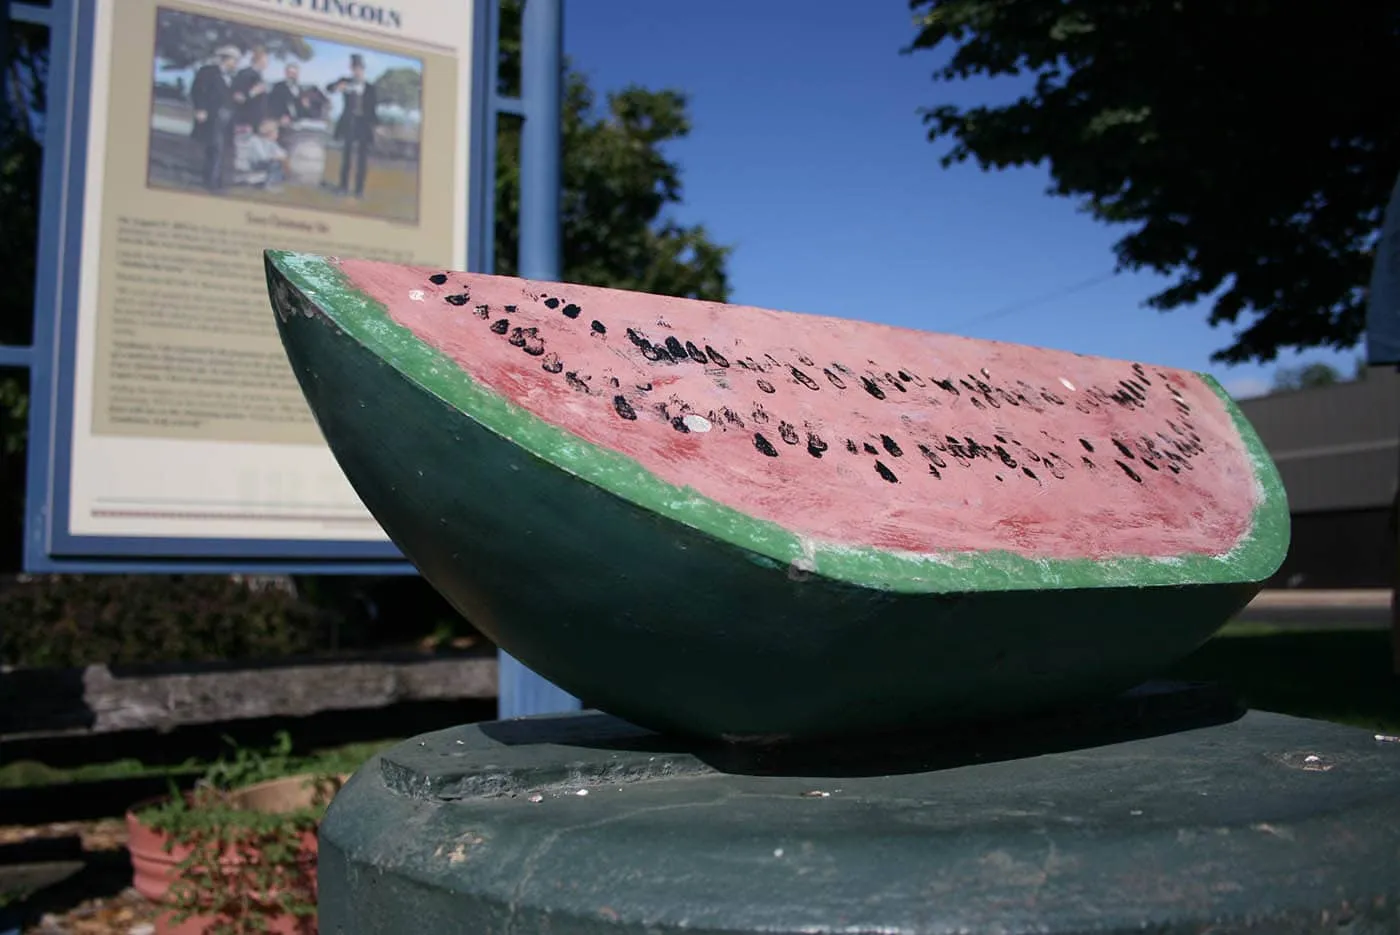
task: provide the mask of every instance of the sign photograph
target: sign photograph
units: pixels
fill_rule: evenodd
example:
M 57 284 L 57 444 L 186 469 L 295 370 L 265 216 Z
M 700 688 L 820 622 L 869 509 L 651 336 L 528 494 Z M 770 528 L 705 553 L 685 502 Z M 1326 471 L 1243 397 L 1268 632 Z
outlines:
M 470 269 L 478 247 L 468 230 L 482 110 L 473 99 L 480 32 L 474 4 L 460 0 L 400 0 L 391 8 L 366 4 L 192 0 L 102 0 L 75 4 L 68 106 L 87 131 L 70 139 L 65 234 L 54 332 L 53 469 L 48 480 L 45 554 L 402 560 L 343 476 L 319 432 L 281 348 L 265 285 L 262 251 L 280 249 Z

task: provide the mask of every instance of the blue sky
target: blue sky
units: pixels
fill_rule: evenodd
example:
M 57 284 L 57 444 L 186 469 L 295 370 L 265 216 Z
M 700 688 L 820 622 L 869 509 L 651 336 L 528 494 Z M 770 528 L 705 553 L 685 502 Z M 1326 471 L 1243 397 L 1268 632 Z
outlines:
M 631 84 L 681 89 L 690 95 L 694 133 L 668 151 L 682 165 L 686 203 L 674 213 L 683 221 L 704 223 L 718 241 L 736 247 L 730 266 L 734 302 L 855 318 L 1203 370 L 1242 396 L 1264 390 L 1276 366 L 1325 359 L 1350 374 L 1356 355 L 1315 350 L 1267 364 L 1228 368 L 1210 362 L 1211 352 L 1231 342 L 1229 330 L 1208 327 L 1206 305 L 1161 314 L 1140 304 L 1169 281 L 1149 274 L 1124 274 L 1066 293 L 1113 270 L 1112 243 L 1125 232 L 1093 221 L 1072 200 L 1047 197 L 1048 172 L 1040 168 L 984 174 L 972 164 L 944 170 L 938 162 L 945 145 L 929 143 L 917 109 L 939 103 L 996 102 L 1007 95 L 1006 82 L 934 83 L 931 76 L 943 53 L 898 54 L 915 34 L 905 0 L 713 0 L 703 3 L 569 0 L 566 4 L 566 53 L 601 93 Z

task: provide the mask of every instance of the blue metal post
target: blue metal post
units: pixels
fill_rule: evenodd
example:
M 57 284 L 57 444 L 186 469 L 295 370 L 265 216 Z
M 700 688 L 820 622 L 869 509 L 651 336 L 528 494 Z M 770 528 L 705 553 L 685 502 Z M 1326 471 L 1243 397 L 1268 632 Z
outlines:
M 561 275 L 561 114 L 563 41 L 562 0 L 525 0 L 523 11 L 522 36 L 522 102 L 525 115 L 521 144 L 519 268 L 523 277 L 557 282 Z
M 525 0 L 522 27 L 522 102 L 525 115 L 521 141 L 519 270 L 522 277 L 556 282 L 562 277 L 561 194 L 561 105 L 563 78 L 563 31 L 562 0 Z M 557 688 L 502 651 L 499 655 L 498 710 L 501 718 L 575 710 L 580 707 L 579 700 Z

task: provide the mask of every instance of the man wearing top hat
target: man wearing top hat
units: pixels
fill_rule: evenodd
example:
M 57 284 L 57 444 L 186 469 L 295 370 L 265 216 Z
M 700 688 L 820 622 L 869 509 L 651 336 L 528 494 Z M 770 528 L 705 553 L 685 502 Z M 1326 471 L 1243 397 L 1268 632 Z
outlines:
M 327 93 L 341 93 L 344 105 L 336 124 L 334 135 L 343 145 L 339 192 L 344 194 L 350 191 L 351 163 L 355 162 L 354 183 L 354 197 L 363 198 L 368 162 L 369 151 L 373 143 L 377 124 L 377 98 L 375 86 L 366 79 L 364 58 L 360 53 L 352 53 L 351 58 L 351 76 L 341 78 L 327 86 Z
M 221 189 L 225 185 L 224 173 L 227 149 L 232 145 L 232 131 L 235 101 L 233 96 L 232 81 L 241 53 L 237 46 L 225 45 L 215 50 L 214 61 L 204 65 L 197 70 L 191 85 L 190 98 L 195 113 L 191 136 L 203 144 L 204 155 L 202 181 L 206 188 L 212 191 Z

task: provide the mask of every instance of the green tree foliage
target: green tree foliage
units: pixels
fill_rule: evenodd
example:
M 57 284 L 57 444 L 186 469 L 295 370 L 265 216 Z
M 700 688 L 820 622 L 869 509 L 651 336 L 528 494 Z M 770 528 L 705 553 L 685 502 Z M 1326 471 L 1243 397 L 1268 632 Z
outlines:
M 1273 391 L 1285 391 L 1318 388 L 1346 382 L 1346 378 L 1336 368 L 1325 362 L 1314 362 L 1293 367 L 1281 367 L 1275 372 L 1272 384 Z
M 378 99 L 381 104 L 396 105 L 406 110 L 416 110 L 421 106 L 422 86 L 422 75 L 417 69 L 403 68 L 392 68 L 387 70 L 374 80 Z
M 1131 228 L 1115 247 L 1119 269 L 1146 269 L 1174 277 L 1176 282 L 1147 301 L 1163 311 L 1211 299 L 1210 323 L 1234 327 L 1235 341 L 1215 354 L 1219 361 L 1271 360 L 1281 348 L 1354 347 L 1364 327 L 1364 298 L 1372 260 L 1372 242 L 1400 166 L 1400 13 L 1393 2 L 1328 7 L 1324 16 L 1270 0 L 1129 0 L 1113 4 L 1069 0 L 910 0 L 918 31 L 911 48 L 946 52 L 934 78 L 949 83 L 987 76 L 1027 83 L 1026 93 L 1006 103 L 968 106 L 941 104 L 925 111 L 930 137 L 952 141 L 944 164 L 973 159 L 984 169 L 1048 163 L 1053 194 L 1078 199 L 1095 219 Z
M 171 9 L 161 8 L 157 13 L 156 56 L 164 69 L 179 70 L 204 64 L 209 61 L 218 47 L 225 45 L 236 46 L 245 53 L 256 46 L 264 46 L 272 59 L 310 60 L 314 53 L 312 47 L 301 37 L 280 31 L 255 27 Z
M 4 105 L 0 110 L 0 256 L 4 256 L 8 273 L 0 282 L 0 344 L 27 345 L 32 335 L 42 149 L 40 143 L 48 55 L 47 32 L 26 24 L 11 23 L 9 39 L 11 54 L 3 75 Z M 0 370 L 0 535 L 0 568 L 16 567 L 19 561 L 23 507 L 28 406 L 28 382 L 24 372 Z
M 675 90 L 654 91 L 634 86 L 609 94 L 601 109 L 585 77 L 569 67 L 566 71 L 563 105 L 563 277 L 565 281 L 720 301 L 727 300 L 730 290 L 725 268 L 730 248 L 713 243 L 703 225 L 683 225 L 666 216 L 666 210 L 682 200 L 680 167 L 663 153 L 664 144 L 687 136 L 691 129 L 685 95 Z M 520 121 L 503 117 L 500 123 L 496 189 L 496 269 L 504 275 L 517 273 Z M 499 91 L 507 96 L 520 93 L 520 0 L 504 0 L 502 7 L 501 55 Z

